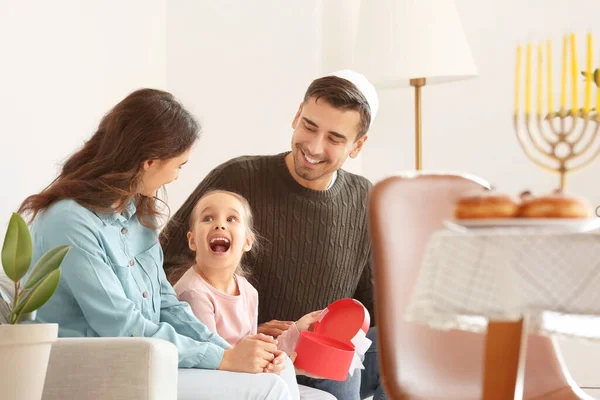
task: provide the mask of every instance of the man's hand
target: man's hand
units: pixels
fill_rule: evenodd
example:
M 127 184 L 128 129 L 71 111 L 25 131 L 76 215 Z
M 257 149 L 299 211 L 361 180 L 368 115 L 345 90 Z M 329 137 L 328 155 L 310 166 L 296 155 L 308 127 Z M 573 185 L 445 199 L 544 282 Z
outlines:
M 297 327 L 300 332 L 304 331 L 309 330 L 314 323 L 317 322 L 323 310 L 318 310 L 320 311 L 315 311 L 305 315 L 296 322 Z
M 258 333 L 261 333 L 265 335 L 269 335 L 277 338 L 294 323 L 290 321 L 283 321 L 273 320 L 262 324 L 258 326 Z

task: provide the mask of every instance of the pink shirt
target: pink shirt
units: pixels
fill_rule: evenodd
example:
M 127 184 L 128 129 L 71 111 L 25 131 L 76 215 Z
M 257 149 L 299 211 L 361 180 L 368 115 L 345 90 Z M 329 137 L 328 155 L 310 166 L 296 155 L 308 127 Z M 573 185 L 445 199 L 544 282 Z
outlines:
M 236 296 L 230 295 L 214 288 L 191 267 L 174 286 L 175 291 L 179 299 L 190 304 L 193 312 L 211 331 L 215 332 L 233 346 L 243 338 L 247 336 L 256 334 L 257 330 L 258 304 L 258 292 L 245 278 L 236 275 L 240 294 Z
M 240 294 L 236 296 L 227 294 L 215 288 L 196 272 L 194 268 L 190 268 L 173 287 L 179 300 L 189 303 L 195 316 L 207 326 L 209 330 L 216 333 L 233 346 L 246 336 L 257 334 L 258 306 L 258 292 L 245 278 L 236 275 Z M 299 333 L 295 325 L 278 338 L 279 343 L 278 347 L 289 355 L 293 352 Z

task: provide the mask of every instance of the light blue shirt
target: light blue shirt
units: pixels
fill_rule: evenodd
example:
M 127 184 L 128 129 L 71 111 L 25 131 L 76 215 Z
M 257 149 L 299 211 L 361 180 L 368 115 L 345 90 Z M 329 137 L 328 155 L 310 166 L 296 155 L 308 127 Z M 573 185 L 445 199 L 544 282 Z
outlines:
M 142 225 L 138 220 L 134 203 L 130 202 L 123 213 L 105 214 L 93 212 L 71 200 L 61 200 L 36 217 L 31 229 L 34 247 L 32 263 L 36 262 L 45 251 L 60 245 L 73 246 L 61 264 L 62 274 L 58 289 L 49 301 L 38 310 L 36 317 L 37 322 L 59 323 L 59 337 L 115 337 L 134 336 L 164 339 L 176 345 L 179 353 L 179 366 L 184 368 L 216 369 L 222 360 L 224 349 L 229 348 L 229 344 L 217 335 L 212 333 L 193 314 L 187 303 L 178 301 L 176 294 L 166 278 L 163 267 L 163 254 L 155 231 Z

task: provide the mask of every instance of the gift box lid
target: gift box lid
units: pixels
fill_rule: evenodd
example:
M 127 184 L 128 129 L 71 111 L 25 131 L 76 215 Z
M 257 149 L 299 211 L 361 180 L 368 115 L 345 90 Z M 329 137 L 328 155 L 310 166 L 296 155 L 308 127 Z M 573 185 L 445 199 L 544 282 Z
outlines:
M 345 298 L 337 301 L 328 306 L 321 315 L 319 320 L 314 324 L 314 332 L 324 336 L 332 338 L 342 342 L 350 342 L 361 329 L 365 334 L 368 332 L 370 323 L 370 316 L 366 308 L 357 300 L 349 298 Z

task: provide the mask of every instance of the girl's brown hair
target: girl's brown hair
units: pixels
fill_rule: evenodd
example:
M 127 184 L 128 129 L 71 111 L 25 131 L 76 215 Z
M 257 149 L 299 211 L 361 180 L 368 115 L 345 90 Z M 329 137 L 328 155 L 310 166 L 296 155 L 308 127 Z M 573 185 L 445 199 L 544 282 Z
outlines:
M 237 199 L 241 204 L 244 211 L 244 217 L 247 231 L 247 235 L 253 238 L 253 244 L 251 250 L 243 254 L 241 261 L 236 270 L 235 273 L 246 278 L 250 275 L 249 268 L 247 264 L 248 258 L 254 256 L 259 249 L 259 244 L 258 235 L 254 229 L 253 215 L 251 207 L 246 198 L 237 193 L 225 190 L 212 189 L 203 194 L 197 202 L 192 210 L 188 223 L 188 231 L 192 230 L 196 221 L 197 208 L 201 201 L 210 195 L 217 194 L 224 194 L 229 195 Z M 196 263 L 195 256 L 195 252 L 190 250 L 178 260 L 177 265 L 172 268 L 168 278 L 169 282 L 173 285 L 177 282 L 186 271 Z
M 123 207 L 135 197 L 138 218 L 145 226 L 156 228 L 156 218 L 161 214 L 157 208 L 156 199 L 136 194 L 143 172 L 143 162 L 151 160 L 164 160 L 176 157 L 188 150 L 199 137 L 200 125 L 192 115 L 170 93 L 152 89 L 141 89 L 130 94 L 110 110 L 102 119 L 96 132 L 80 149 L 66 160 L 59 175 L 52 183 L 39 193 L 27 197 L 19 208 L 19 213 L 31 214 L 32 221 L 40 211 L 46 209 L 59 200 L 70 199 L 89 209 L 100 212 L 112 212 Z

